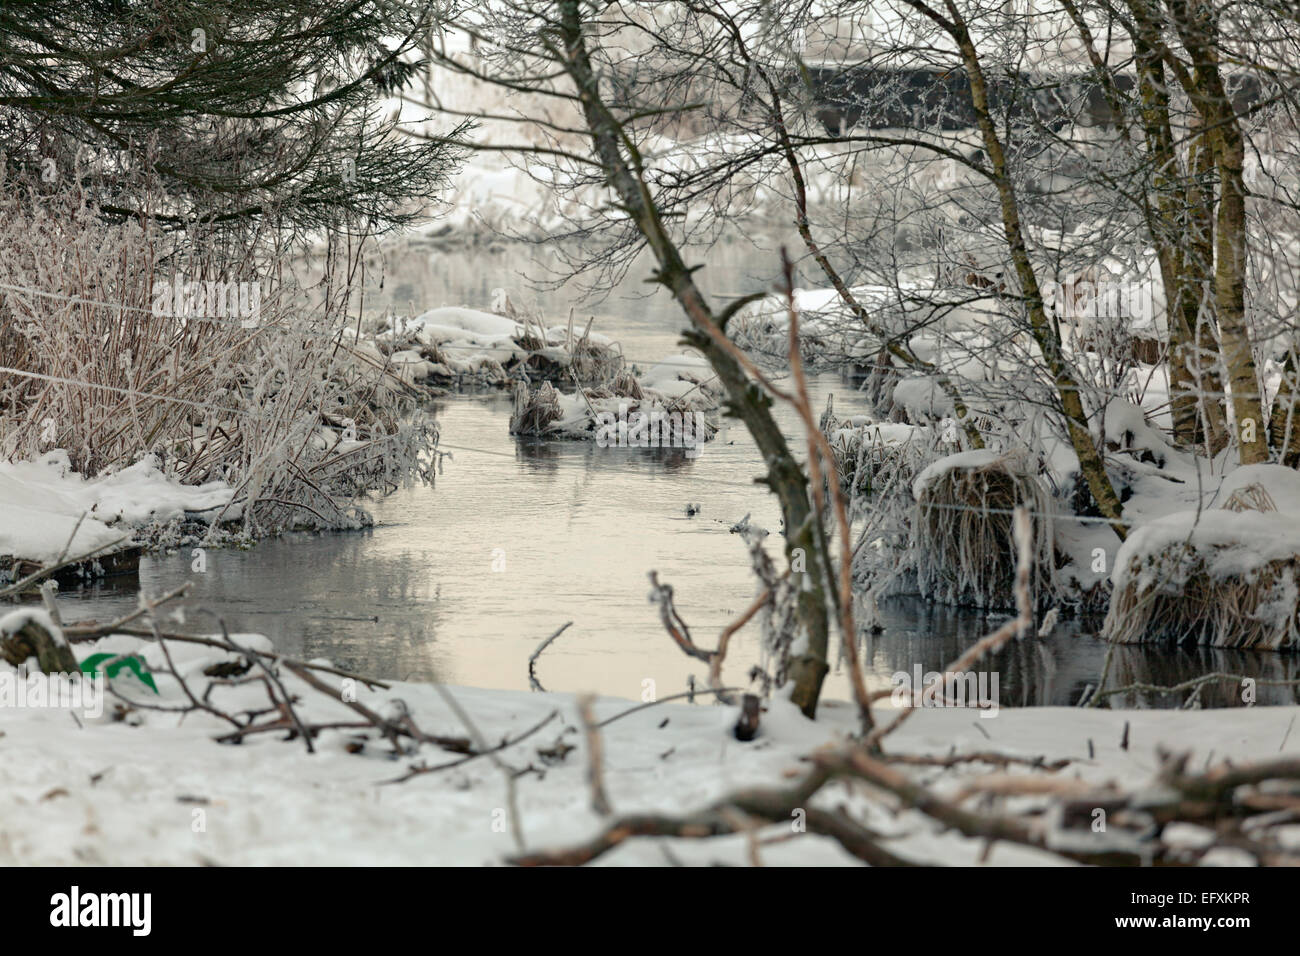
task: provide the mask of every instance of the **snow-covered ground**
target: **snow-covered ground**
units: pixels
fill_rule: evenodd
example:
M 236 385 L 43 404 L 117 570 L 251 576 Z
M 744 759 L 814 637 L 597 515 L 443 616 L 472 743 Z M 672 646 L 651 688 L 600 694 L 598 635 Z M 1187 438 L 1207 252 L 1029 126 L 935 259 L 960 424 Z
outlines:
M 5 504 L 0 513 L 0 554 L 50 564 L 63 555 L 70 558 L 130 538 L 133 529 L 155 522 L 164 522 L 190 514 L 213 516 L 230 502 L 234 491 L 224 482 L 215 481 L 200 485 L 186 485 L 163 474 L 156 457 L 149 454 L 133 465 L 88 480 L 72 470 L 67 453 L 59 449 L 28 462 L 0 462 L 0 500 Z
M 136 710 L 123 721 L 48 708 L 14 707 L 0 694 L 0 802 L 9 809 L 0 820 L 0 864 L 498 864 L 516 852 L 504 772 L 489 756 L 392 784 L 412 765 L 449 763 L 462 758 L 430 745 L 397 760 L 373 732 L 360 754 L 347 752 L 354 730 L 323 731 L 314 754 L 274 733 L 253 736 L 240 746 L 214 742 L 230 726 L 207 714 Z M 1300 754 L 1300 731 L 1291 732 L 1300 708 L 1250 708 L 1196 712 L 1002 708 L 985 720 L 965 709 L 921 709 L 887 741 L 890 752 L 938 754 L 980 751 L 1074 761 L 1052 778 L 1141 786 L 1156 774 L 1158 748 L 1193 751 L 1190 769 L 1230 756 L 1236 762 Z M 817 722 L 807 720 L 785 701 L 773 701 L 763 716 L 760 737 L 743 744 L 730 735 L 737 708 L 672 702 L 641 710 L 602 728 L 605 784 L 615 815 L 645 810 L 685 814 L 743 786 L 781 786 L 808 768 L 799 758 L 848 735 L 855 722 L 851 706 L 825 701 Z M 587 780 L 588 750 L 573 695 L 447 688 L 489 744 L 519 735 L 557 712 L 541 730 L 498 754 L 512 769 L 536 768 L 515 779 L 519 826 L 528 850 L 562 848 L 594 836 L 603 822 L 592 810 Z M 830 808 L 847 801 L 862 823 L 890 836 L 888 848 L 906 858 L 952 864 L 978 863 L 983 843 L 944 832 L 914 810 L 895 813 L 889 797 L 836 783 L 812 802 Z M 633 840 L 599 859 L 602 864 L 746 863 L 750 854 L 745 836 L 702 840 Z M 432 685 L 394 682 L 388 690 L 357 689 L 357 701 L 386 714 L 403 702 L 419 728 L 431 734 L 465 736 L 467 730 Z M 156 645 L 117 635 L 76 649 L 79 659 L 98 652 L 141 653 L 154 670 L 160 697 L 130 677 L 114 677 L 114 685 L 131 698 L 170 708 L 186 704 Z M 771 864 L 840 864 L 854 861 L 838 846 L 815 835 L 764 845 L 760 858 Z M 351 711 L 285 672 L 281 675 L 307 721 L 356 719 Z M 950 770 L 907 768 L 947 797 L 991 767 L 977 763 Z M 201 669 L 227 657 L 224 652 L 171 642 L 178 669 L 201 690 Z M 266 704 L 263 687 L 216 687 L 211 700 L 226 709 Z M 1052 863 L 1048 854 L 998 843 L 986 861 L 992 865 Z M 631 709 L 641 702 L 602 698 L 593 705 L 597 721 Z M 761 831 L 764 837 L 790 836 L 794 828 L 776 824 Z M 574 748 L 560 759 L 543 757 L 561 741 Z M 254 635 L 235 635 L 241 646 L 267 647 Z M 1215 850 L 1215 862 L 1239 862 L 1231 852 Z M 0 663 L 0 691 L 15 672 Z M 324 673 L 326 683 L 342 690 L 341 679 Z

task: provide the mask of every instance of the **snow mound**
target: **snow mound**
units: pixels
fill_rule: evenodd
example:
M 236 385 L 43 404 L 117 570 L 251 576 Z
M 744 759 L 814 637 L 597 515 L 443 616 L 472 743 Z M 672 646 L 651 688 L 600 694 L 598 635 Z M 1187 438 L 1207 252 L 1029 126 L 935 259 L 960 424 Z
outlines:
M 523 326 L 515 320 L 491 313 L 460 307 L 440 307 L 425 312 L 414 318 L 399 318 L 394 320 L 394 327 L 377 335 L 378 340 L 399 343 L 415 342 L 434 349 L 450 363 L 455 371 L 474 371 L 484 361 L 502 363 L 527 356 L 527 351 L 515 340 L 524 333 Z M 410 360 L 404 356 L 403 363 L 408 365 Z
M 895 387 L 893 393 L 893 403 L 905 410 L 911 421 L 923 421 L 948 417 L 955 414 L 952 402 L 940 387 L 938 378 L 927 376 L 904 378 Z
M 0 554 L 43 563 L 53 562 L 65 553 L 72 557 L 113 544 L 133 528 L 194 514 L 212 513 L 228 504 L 235 493 L 228 484 L 218 481 L 190 487 L 164 475 L 155 456 L 146 456 L 131 466 L 89 480 L 73 471 L 66 451 L 54 450 L 33 461 L 0 464 L 0 498 L 6 505 L 0 516 Z
M 682 352 L 663 359 L 637 378 L 642 390 L 651 390 L 666 400 L 681 399 L 698 390 L 706 394 L 720 392 L 715 373 L 705 357 L 692 353 Z
M 1152 521 L 1132 531 L 1118 551 L 1111 581 L 1117 591 L 1129 585 L 1135 575 L 1137 587 L 1145 591 L 1155 587 L 1180 590 L 1186 586 L 1190 567 L 1183 566 L 1172 572 L 1155 559 L 1162 554 L 1184 548 L 1202 557 L 1204 573 L 1216 580 L 1248 574 L 1272 562 L 1300 557 L 1300 517 L 1254 511 L 1236 512 L 1213 509 L 1199 512 L 1177 512 Z
M 913 497 L 919 499 L 931 485 L 944 475 L 952 471 L 987 467 L 998 460 L 999 456 L 996 452 L 986 449 L 976 449 L 947 456 L 929 465 L 917 476 L 912 487 Z
M 1215 505 L 1226 507 L 1234 498 L 1248 495 L 1254 485 L 1263 490 L 1276 510 L 1285 514 L 1300 515 L 1300 472 L 1280 464 L 1257 464 L 1238 467 L 1225 477 L 1215 497 Z
M 1113 593 L 1102 636 L 1119 644 L 1168 639 L 1177 643 L 1202 643 L 1220 647 L 1293 649 L 1300 645 L 1300 517 L 1248 509 L 1241 512 L 1213 509 L 1177 512 L 1155 520 L 1134 530 L 1119 550 L 1112 575 Z

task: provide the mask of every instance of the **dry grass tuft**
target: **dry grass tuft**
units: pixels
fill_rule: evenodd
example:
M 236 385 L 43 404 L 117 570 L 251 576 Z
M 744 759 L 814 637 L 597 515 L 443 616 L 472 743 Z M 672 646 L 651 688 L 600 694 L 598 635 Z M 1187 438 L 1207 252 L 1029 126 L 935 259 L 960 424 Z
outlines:
M 223 479 L 235 489 L 235 501 L 222 518 L 242 515 L 246 532 L 258 535 L 293 528 L 357 527 L 368 520 L 357 499 L 432 475 L 430 459 L 437 429 L 407 416 L 411 397 L 381 356 L 354 346 L 348 333 L 348 286 L 344 276 L 322 297 L 303 287 L 286 252 L 263 241 L 170 234 L 146 223 L 105 221 L 73 192 L 35 202 L 15 184 L 0 199 L 0 364 L 15 371 L 0 373 L 0 457 L 25 460 L 62 448 L 77 471 L 89 478 L 153 454 L 166 474 L 188 485 Z M 238 314 L 209 302 L 185 316 L 168 315 L 174 284 L 202 281 L 257 287 L 257 307 Z
M 919 494 L 913 531 L 917 563 L 918 582 L 924 595 L 940 602 L 986 608 L 1015 608 L 1014 588 L 1016 565 L 1012 528 L 1014 508 L 1024 506 L 1031 516 L 1034 565 L 1030 580 L 1033 600 L 1039 607 L 1054 601 L 1056 593 L 1051 523 L 1044 515 L 1050 514 L 1050 499 L 1039 481 L 1020 457 L 1003 457 L 975 467 L 951 467 L 929 481 Z
M 1248 510 L 1262 512 L 1274 512 L 1278 510 L 1271 496 L 1262 484 L 1253 483 L 1233 492 L 1227 499 L 1223 505 L 1223 509 L 1239 513 Z
M 1285 650 L 1300 648 L 1300 589 L 1296 586 L 1300 556 L 1265 562 L 1240 575 L 1210 574 L 1213 548 L 1208 553 L 1181 541 L 1157 553 L 1135 556 L 1112 597 L 1101 635 L 1114 643 L 1172 642 L 1178 644 L 1201 644 L 1222 648 Z
M 542 382 L 537 389 L 530 389 L 524 382 L 516 382 L 514 390 L 514 404 L 509 427 L 510 434 L 542 436 L 554 430 L 555 423 L 563 417 L 559 394 L 549 382 Z

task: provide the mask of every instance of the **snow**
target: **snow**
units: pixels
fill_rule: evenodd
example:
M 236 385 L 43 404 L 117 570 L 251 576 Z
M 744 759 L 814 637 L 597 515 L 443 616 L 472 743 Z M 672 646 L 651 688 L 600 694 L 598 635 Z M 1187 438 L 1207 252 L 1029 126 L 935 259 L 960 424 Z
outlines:
M 189 514 L 213 513 L 230 502 L 234 491 L 225 482 L 215 481 L 200 485 L 185 485 L 164 474 L 156 457 L 148 454 L 132 465 L 88 480 L 72 470 L 66 451 L 54 450 L 31 462 L 0 462 L 0 500 L 6 505 L 0 515 L 0 553 L 43 563 L 54 562 L 65 550 L 70 557 L 109 545 L 130 534 L 131 530 L 153 522 L 164 522 Z M 81 519 L 75 538 L 70 537 Z
M 911 419 L 918 420 L 932 419 L 950 416 L 954 413 L 953 404 L 940 387 L 937 378 L 927 376 L 904 378 L 895 387 L 893 393 L 893 402 L 905 409 Z
M 455 340 L 469 332 L 472 336 L 489 339 L 514 336 L 520 332 L 520 324 L 512 319 L 479 310 L 457 307 L 442 307 L 429 310 L 403 324 L 404 331 L 414 332 L 423 344 L 435 344 Z
M 1112 579 L 1115 589 L 1124 587 L 1135 563 L 1142 568 L 1138 582 L 1139 592 L 1144 593 L 1156 581 L 1165 581 L 1164 588 L 1181 591 L 1183 583 L 1165 562 L 1152 563 L 1148 560 L 1184 544 L 1205 560 L 1204 571 L 1214 579 L 1243 576 L 1273 561 L 1300 558 L 1300 518 L 1273 512 L 1210 510 L 1177 512 L 1144 524 L 1129 535 L 1117 554 Z M 1178 562 L 1178 570 L 1185 570 L 1185 562 Z
M 540 322 L 528 325 L 511 317 L 464 307 L 444 306 L 429 310 L 413 318 L 399 317 L 393 319 L 390 327 L 376 335 L 377 341 L 402 346 L 418 345 L 436 349 L 444 364 L 430 362 L 415 348 L 397 348 L 388 358 L 408 380 L 418 381 L 435 374 L 448 376 L 486 371 L 495 372 L 502 382 L 505 378 L 503 364 L 535 354 L 565 366 L 572 361 L 571 345 L 585 334 L 566 326 L 543 327 Z M 610 338 L 587 329 L 584 337 L 591 345 L 608 347 L 614 344 Z M 518 341 L 528 334 L 544 339 L 544 344 L 531 350 Z M 496 289 L 494 295 L 504 309 L 510 299 L 504 290 Z
M 1225 474 L 1200 474 L 1189 456 L 1171 447 L 1158 430 L 1142 424 L 1132 407 L 1119 404 L 1116 419 L 1107 414 L 1107 431 L 1119 424 L 1143 437 L 1133 444 L 1135 448 L 1149 448 L 1165 462 L 1164 474 L 1181 479 L 1180 485 L 1153 474 L 1139 477 L 1133 486 L 1134 494 L 1125 505 L 1125 516 L 1134 526 L 1118 551 L 1110 578 L 1116 589 L 1125 583 L 1134 559 L 1151 557 L 1183 543 L 1207 560 L 1203 570 L 1217 579 L 1250 573 L 1270 562 L 1300 557 L 1300 472 L 1275 463 L 1231 467 Z M 1225 510 L 1233 495 L 1253 490 L 1252 485 L 1262 488 L 1275 511 Z
M 1148 424 L 1146 412 L 1141 406 L 1115 398 L 1106 405 L 1103 419 L 1105 435 L 1108 441 L 1118 443 L 1121 448 L 1133 452 L 1148 452 L 1158 465 L 1163 465 L 1176 451 L 1162 432 Z
M 923 426 L 898 423 L 874 422 L 863 416 L 853 416 L 840 421 L 841 427 L 835 429 L 829 436 L 831 441 L 847 445 L 858 439 L 869 445 L 896 445 L 908 443 L 926 432 Z
M 698 386 L 716 381 L 716 376 L 707 359 L 697 353 L 681 352 L 664 358 L 637 379 L 642 387 L 652 389 L 668 399 L 681 398 Z
M 525 357 L 527 352 L 515 342 L 515 338 L 523 333 L 523 326 L 515 320 L 491 313 L 467 308 L 446 306 L 429 310 L 414 318 L 397 318 L 391 330 L 379 334 L 379 340 L 406 341 L 413 339 L 426 346 L 437 346 L 456 371 L 473 371 L 484 361 L 505 362 L 517 357 Z
M 1214 498 L 1220 506 L 1235 493 L 1243 491 L 1253 485 L 1260 485 L 1268 495 L 1279 512 L 1300 516 L 1300 472 L 1279 464 L 1256 464 L 1237 467 L 1224 478 Z
M 45 610 L 38 608 L 21 608 L 0 616 L 0 635 L 10 635 L 15 634 L 30 623 L 34 623 L 48 633 L 55 644 L 67 646 L 67 642 L 60 628 Z
M 387 745 L 371 740 L 359 755 L 346 752 L 346 732 L 322 732 L 315 755 L 279 734 L 256 735 L 237 747 L 213 741 L 230 727 L 208 715 L 137 710 L 125 720 L 107 713 L 80 726 L 57 708 L 16 708 L 5 714 L 0 765 L 0 865 L 356 865 L 498 865 L 514 852 L 503 772 L 487 758 L 389 785 L 416 761 L 436 764 L 459 759 L 427 745 L 417 756 L 390 760 Z M 938 754 L 984 751 L 1076 761 L 1054 778 L 1142 785 L 1154 777 L 1157 749 L 1190 750 L 1203 762 L 1210 754 L 1232 754 L 1234 761 L 1278 757 L 1285 730 L 1300 708 L 1248 708 L 1195 712 L 1003 707 L 992 718 L 975 722 L 963 708 L 922 708 L 888 740 L 892 752 Z M 821 746 L 843 741 L 856 722 L 851 706 L 826 700 L 815 723 L 784 701 L 770 702 L 755 742 L 739 743 L 728 732 L 738 713 L 734 707 L 667 703 L 632 714 L 602 729 L 606 787 L 615 812 L 690 812 L 739 787 L 776 785 L 807 768 L 799 759 Z M 557 848 L 589 838 L 603 822 L 591 811 L 586 779 L 587 750 L 573 695 L 447 687 L 489 742 L 520 734 L 556 710 L 560 715 L 536 734 L 500 753 L 508 765 L 539 768 L 516 779 L 521 828 L 529 850 Z M 847 802 L 864 824 L 890 835 L 889 848 L 906 857 L 950 864 L 977 864 L 984 844 L 945 832 L 915 811 L 896 812 L 859 794 L 830 787 L 816 802 L 829 806 Z M 396 682 L 387 690 L 358 689 L 358 701 L 379 710 L 403 701 L 421 729 L 460 736 L 466 732 L 433 686 Z M 155 671 L 163 707 L 184 704 L 177 681 L 160 671 L 163 659 L 157 645 L 118 635 L 74 649 L 80 658 L 101 652 L 141 654 Z M 764 846 L 765 863 L 842 865 L 853 861 L 836 846 L 813 835 Z M 747 862 L 744 837 L 668 841 L 673 856 L 688 863 Z M 306 720 L 355 718 L 352 712 L 286 673 L 282 676 Z M 597 861 L 602 865 L 665 865 L 668 861 L 655 840 L 634 840 Z M 218 650 L 175 643 L 169 645 L 180 672 L 195 681 L 205 666 L 227 657 Z M 997 843 L 987 862 L 993 866 L 1057 863 L 1039 852 Z M 221 706 L 265 705 L 265 691 L 252 686 L 216 688 L 212 698 Z M 978 763 L 945 774 L 935 789 L 947 796 L 989 768 Z M 593 706 L 598 721 L 629 710 L 641 702 L 600 697 Z M 562 739 L 577 748 L 557 763 L 545 763 L 537 751 Z M 138 700 L 148 693 L 137 682 L 113 680 L 119 691 Z M 241 645 L 267 646 L 252 635 L 235 635 Z M 1119 746 L 1129 724 L 1127 751 Z

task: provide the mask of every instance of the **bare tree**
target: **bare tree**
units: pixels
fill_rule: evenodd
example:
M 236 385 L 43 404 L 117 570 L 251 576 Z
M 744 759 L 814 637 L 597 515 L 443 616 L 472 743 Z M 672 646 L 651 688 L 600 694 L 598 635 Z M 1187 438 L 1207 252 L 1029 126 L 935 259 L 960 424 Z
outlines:
M 780 357 L 785 327 L 781 300 L 712 306 L 694 281 L 690 250 L 759 220 L 785 221 L 797 234 L 803 269 L 834 293 L 804 346 L 827 364 L 876 366 L 882 414 L 903 394 L 930 396 L 896 411 L 914 421 L 956 420 L 965 447 L 1027 452 L 1041 461 L 1063 444 L 1073 461 L 1043 463 L 1072 482 L 1058 494 L 1076 514 L 1099 516 L 1122 538 L 1127 532 L 1121 485 L 1136 467 L 1106 425 L 1130 423 L 1154 377 L 1168 376 L 1170 432 L 1178 446 L 1216 456 L 1231 441 L 1245 463 L 1299 451 L 1292 358 L 1269 424 L 1259 360 L 1292 353 L 1282 270 L 1261 271 L 1248 255 L 1252 216 L 1245 161 L 1267 116 L 1273 130 L 1291 123 L 1293 17 L 1262 0 L 1223 15 L 1212 5 L 1150 0 L 1058 0 L 1030 5 L 979 0 L 812 3 L 805 0 L 582 4 L 537 1 L 454 10 L 447 20 L 473 40 L 471 50 L 432 36 L 422 52 L 435 66 L 420 103 L 480 119 L 493 133 L 480 147 L 505 151 L 567 199 L 567 268 L 599 283 L 619 278 L 644 247 L 691 324 L 684 338 L 707 355 L 768 464 L 767 482 L 781 499 L 789 552 L 821 557 L 800 602 L 809 658 L 797 669 L 798 700 L 809 711 L 824 668 L 828 609 L 836 604 L 834 573 L 809 482 L 765 407 L 770 398 L 734 348 L 755 314 L 769 322 Z M 1135 330 L 1132 308 L 1080 322 L 1077 300 L 1114 285 L 1143 283 L 1152 289 L 1150 328 Z M 478 109 L 452 109 L 434 94 L 449 75 L 500 95 Z M 1292 229 L 1284 187 L 1273 190 L 1271 216 Z

